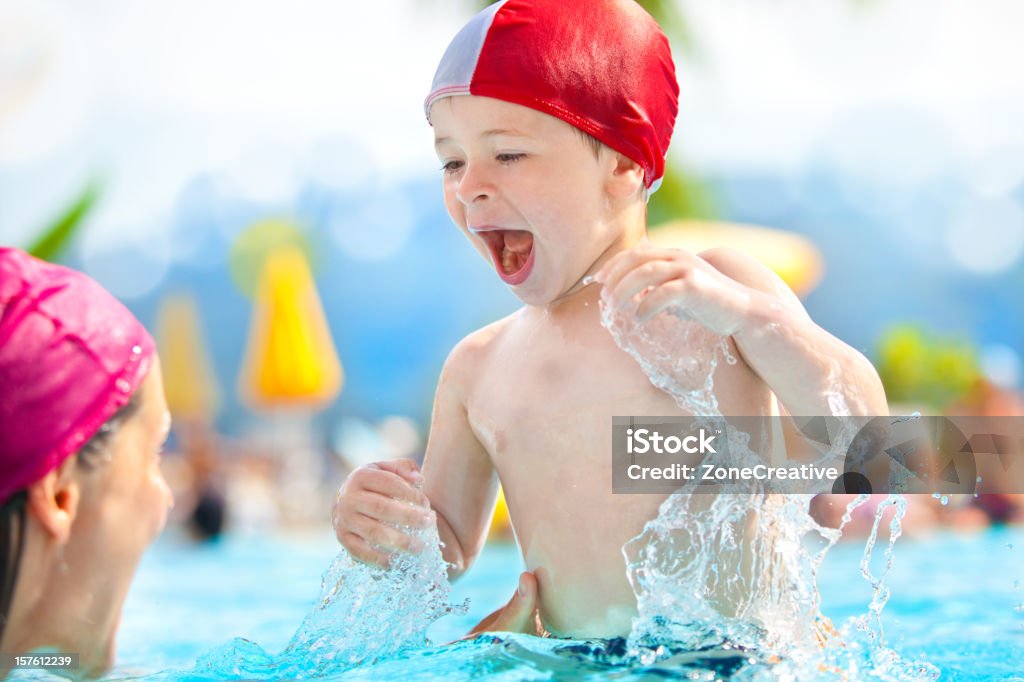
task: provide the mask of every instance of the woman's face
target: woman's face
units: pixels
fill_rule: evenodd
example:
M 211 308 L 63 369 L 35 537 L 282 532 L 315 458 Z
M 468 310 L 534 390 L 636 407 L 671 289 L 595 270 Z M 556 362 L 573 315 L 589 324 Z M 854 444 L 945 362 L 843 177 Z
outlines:
M 113 433 L 108 445 L 110 459 L 91 468 L 77 466 L 81 487 L 79 507 L 65 551 L 68 575 L 75 576 L 76 617 L 88 623 L 88 641 L 79 641 L 83 668 L 106 669 L 114 660 L 114 641 L 124 600 L 142 554 L 163 528 L 173 499 L 160 468 L 160 453 L 170 426 L 170 419 L 164 395 L 160 364 L 156 361 L 140 388 L 142 401 L 138 410 Z

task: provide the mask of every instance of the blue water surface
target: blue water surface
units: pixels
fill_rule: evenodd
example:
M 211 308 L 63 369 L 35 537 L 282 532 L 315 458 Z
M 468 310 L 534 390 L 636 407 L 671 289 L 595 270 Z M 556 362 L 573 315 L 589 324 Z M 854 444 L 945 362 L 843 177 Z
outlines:
M 320 593 L 320 576 L 339 549 L 331 533 L 327 531 L 282 537 L 230 537 L 214 545 L 194 546 L 172 535 L 163 537 L 145 557 L 125 608 L 114 679 L 187 679 L 197 657 L 236 636 L 251 639 L 272 652 L 283 648 Z M 1024 530 L 995 529 L 967 535 L 941 533 L 925 538 L 900 538 L 889 581 L 893 595 L 883 614 L 885 642 L 906 658 L 926 660 L 941 669 L 943 680 L 1024 680 Z M 608 664 L 603 648 L 522 636 L 501 636 L 420 650 L 349 670 L 330 679 L 360 680 L 471 679 L 486 675 L 501 679 L 644 679 L 650 676 L 707 679 L 727 677 L 733 663 L 726 659 L 687 669 L 685 660 L 673 669 L 630 669 Z M 435 645 L 456 640 L 512 594 L 522 566 L 515 546 L 490 543 L 469 573 L 455 585 L 455 600 L 470 599 L 468 613 L 443 617 L 429 631 Z M 823 612 L 837 623 L 866 612 L 872 590 L 859 572 L 863 543 L 852 541 L 840 544 L 828 554 L 820 574 Z

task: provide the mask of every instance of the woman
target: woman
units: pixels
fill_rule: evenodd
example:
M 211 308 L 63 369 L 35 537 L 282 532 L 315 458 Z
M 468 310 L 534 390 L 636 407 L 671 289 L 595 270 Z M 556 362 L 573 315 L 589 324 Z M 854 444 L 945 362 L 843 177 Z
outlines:
M 97 675 L 110 667 L 114 658 L 114 641 L 124 600 L 141 555 L 164 525 L 172 497 L 159 469 L 159 454 L 170 424 L 154 341 L 139 322 L 101 286 L 81 273 L 37 260 L 18 250 L 0 247 L 0 652 L 22 654 L 40 649 L 79 654 L 78 674 Z M 0 679 L 9 671 L 0 667 Z M 0 665 L 11 665 L 9 656 Z

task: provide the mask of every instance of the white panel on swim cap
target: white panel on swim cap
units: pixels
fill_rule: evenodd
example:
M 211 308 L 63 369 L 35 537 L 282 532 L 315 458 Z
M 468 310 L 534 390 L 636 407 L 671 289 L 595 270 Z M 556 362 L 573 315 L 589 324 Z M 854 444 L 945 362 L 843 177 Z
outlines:
M 508 0 L 502 0 L 489 6 L 471 19 L 456 35 L 446 50 L 435 73 L 430 93 L 424 103 L 425 113 L 429 122 L 431 105 L 438 99 L 445 96 L 468 94 L 471 81 L 476 68 L 483 45 L 496 13 Z
M 664 177 L 656 179 L 647 190 L 647 198 L 649 202 L 650 197 L 661 187 Z

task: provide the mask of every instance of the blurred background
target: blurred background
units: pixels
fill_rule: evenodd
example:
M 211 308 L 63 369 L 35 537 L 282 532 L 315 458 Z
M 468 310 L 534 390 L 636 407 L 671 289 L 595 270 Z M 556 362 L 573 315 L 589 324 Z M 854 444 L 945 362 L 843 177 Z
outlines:
M 437 376 L 447 353 L 465 334 L 517 308 L 517 301 L 450 223 L 442 204 L 439 166 L 421 106 L 437 62 L 454 33 L 485 1 L 398 0 L 375 3 L 233 1 L 0 0 L 0 241 L 86 271 L 118 296 L 158 336 L 175 427 L 165 466 L 178 494 L 178 520 L 200 538 L 235 530 L 328 523 L 330 502 L 346 471 L 366 461 L 422 454 Z M 691 249 L 724 243 L 746 249 L 779 272 L 800 295 L 815 321 L 874 360 L 896 409 L 1022 415 L 1024 332 L 1024 103 L 1024 5 L 1013 0 L 665 0 L 642 3 L 663 23 L 673 43 L 682 93 L 667 181 L 651 202 L 652 239 Z

